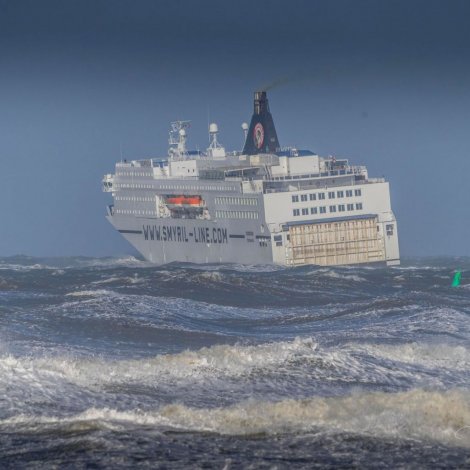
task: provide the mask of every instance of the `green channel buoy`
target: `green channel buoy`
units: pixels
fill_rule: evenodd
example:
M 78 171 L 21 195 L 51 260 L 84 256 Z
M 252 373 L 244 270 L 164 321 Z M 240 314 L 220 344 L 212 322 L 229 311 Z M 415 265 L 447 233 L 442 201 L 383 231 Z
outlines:
M 454 276 L 451 286 L 453 287 L 457 287 L 460 286 L 461 278 L 461 271 L 457 271 Z

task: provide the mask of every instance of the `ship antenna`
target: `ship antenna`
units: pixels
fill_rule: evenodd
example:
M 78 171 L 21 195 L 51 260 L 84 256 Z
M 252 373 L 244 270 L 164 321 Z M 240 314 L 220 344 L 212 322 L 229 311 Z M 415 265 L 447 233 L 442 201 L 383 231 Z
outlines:
M 210 127 L 210 108 L 208 104 L 207 106 L 207 127 L 208 131 Z M 209 131 L 208 133 L 208 138 L 210 144 L 211 141 L 211 135 Z

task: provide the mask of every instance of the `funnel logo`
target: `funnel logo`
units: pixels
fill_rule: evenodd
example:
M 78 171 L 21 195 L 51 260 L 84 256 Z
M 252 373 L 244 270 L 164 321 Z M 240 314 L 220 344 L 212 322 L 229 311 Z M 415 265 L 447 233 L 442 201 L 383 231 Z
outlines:
M 254 126 L 253 136 L 255 145 L 257 149 L 261 149 L 262 146 L 264 142 L 264 129 L 261 123 L 257 123 L 255 127 Z

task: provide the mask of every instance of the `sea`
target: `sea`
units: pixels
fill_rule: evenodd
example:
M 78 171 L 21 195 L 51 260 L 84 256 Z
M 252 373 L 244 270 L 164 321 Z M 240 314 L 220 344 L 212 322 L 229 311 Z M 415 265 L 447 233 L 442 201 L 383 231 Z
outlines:
M 286 268 L 267 266 L 173 264 L 157 267 L 131 256 L 112 258 L 39 258 L 19 256 L 0 258 L 0 469 L 87 468 L 323 469 L 346 468 L 370 469 L 470 468 L 470 258 L 406 259 L 397 267 L 312 267 Z M 455 270 L 463 272 L 460 287 L 450 287 Z

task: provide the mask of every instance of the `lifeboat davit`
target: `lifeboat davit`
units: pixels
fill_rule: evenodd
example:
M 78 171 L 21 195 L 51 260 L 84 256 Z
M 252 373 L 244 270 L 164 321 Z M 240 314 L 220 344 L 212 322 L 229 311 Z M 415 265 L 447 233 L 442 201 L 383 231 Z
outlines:
M 167 203 L 170 204 L 179 205 L 200 206 L 202 201 L 202 200 L 201 196 L 194 196 L 174 195 L 176 196 L 171 196 L 167 197 Z

